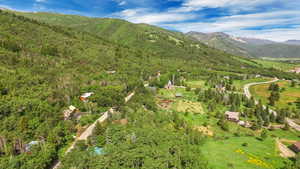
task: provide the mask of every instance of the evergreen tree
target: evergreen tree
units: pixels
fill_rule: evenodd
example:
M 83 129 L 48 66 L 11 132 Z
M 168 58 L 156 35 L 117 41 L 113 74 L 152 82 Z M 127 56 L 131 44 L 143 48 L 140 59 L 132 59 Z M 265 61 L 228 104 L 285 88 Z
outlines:
M 264 140 L 268 137 L 268 133 L 266 129 L 263 129 L 260 136 L 262 140 Z

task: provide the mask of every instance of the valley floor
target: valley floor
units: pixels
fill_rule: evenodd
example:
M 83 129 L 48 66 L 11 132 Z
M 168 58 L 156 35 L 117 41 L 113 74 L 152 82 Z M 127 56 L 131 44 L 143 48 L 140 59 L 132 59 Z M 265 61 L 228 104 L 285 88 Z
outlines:
M 226 169 L 230 168 L 247 169 L 252 169 L 281 168 L 286 165 L 288 160 L 280 156 L 280 150 L 277 144 L 277 139 L 299 140 L 298 135 L 300 133 L 292 129 L 286 130 L 282 129 L 270 130 L 268 132 L 268 136 L 265 140 L 260 139 L 261 130 L 253 131 L 252 129 L 241 127 L 237 123 L 231 122 L 228 123 L 229 127 L 229 131 L 224 131 L 217 125 L 218 119 L 216 118 L 214 113 L 208 113 L 207 106 L 205 103 L 197 101 L 197 96 L 194 91 L 188 91 L 183 88 L 176 88 L 172 90 L 160 89 L 158 93 L 157 98 L 159 104 L 165 104 L 165 106 L 160 106 L 163 111 L 174 111 L 184 118 L 189 125 L 191 125 L 200 132 L 206 135 L 205 143 L 202 147 L 202 151 L 205 157 L 207 158 L 209 166 L 216 169 Z M 266 81 L 270 81 L 270 79 L 257 78 L 244 81 L 237 81 L 233 84 L 240 90 L 245 84 L 249 83 Z M 196 88 L 205 88 L 203 81 L 192 81 L 187 83 L 189 87 Z M 226 107 L 218 106 L 218 111 L 224 113 L 227 109 Z M 176 93 L 181 93 L 183 97 L 176 97 Z M 287 85 L 287 82 L 283 81 L 279 84 Z M 296 89 L 287 89 L 287 93 L 293 90 L 298 90 Z M 266 83 L 263 88 L 258 91 L 265 89 Z M 169 100 L 166 107 L 166 100 Z

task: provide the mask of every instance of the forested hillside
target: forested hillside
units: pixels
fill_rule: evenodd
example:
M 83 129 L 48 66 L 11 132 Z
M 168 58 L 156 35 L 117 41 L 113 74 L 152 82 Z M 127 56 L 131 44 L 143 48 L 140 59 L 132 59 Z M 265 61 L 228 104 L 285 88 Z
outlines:
M 156 164 L 153 168 L 206 168 L 205 160 L 201 155 L 200 146 L 202 140 L 200 135 L 191 131 L 190 127 L 183 123 L 176 115 L 156 112 L 156 104 L 152 93 L 144 88 L 144 83 L 149 83 L 149 76 L 155 76 L 159 70 L 162 75 L 160 83 L 161 87 L 174 75 L 190 79 L 197 78 L 206 78 L 213 74 L 229 75 L 237 77 L 241 74 L 259 74 L 289 78 L 296 78 L 294 74 L 280 72 L 274 69 L 264 69 L 258 64 L 250 60 L 228 54 L 200 43 L 185 39 L 183 35 L 147 25 L 136 25 L 123 21 L 111 19 L 100 19 L 49 14 L 24 14 L 32 17 L 41 18 L 39 21 L 5 11 L 0 11 L 0 157 L 0 168 L 46 168 L 59 158 L 81 129 L 92 123 L 103 112 L 112 107 L 123 113 L 120 118 L 128 117 L 130 125 L 125 127 L 108 124 L 104 130 L 109 138 L 107 146 L 108 155 L 100 160 L 86 162 L 82 168 L 123 168 L 141 168 Z M 89 114 L 79 119 L 64 120 L 63 112 L 71 105 L 75 106 L 81 113 Z M 84 152 L 85 156 L 80 155 L 84 149 L 84 145 L 74 151 L 79 155 L 70 160 L 91 158 L 89 153 Z M 86 103 L 79 100 L 79 96 L 86 92 L 94 92 L 90 102 Z M 123 98 L 134 89 L 137 93 L 129 104 L 125 105 Z M 94 133 L 94 138 L 101 146 L 106 138 L 99 136 L 103 130 L 98 126 L 98 133 Z M 64 167 L 69 169 L 72 162 L 66 157 Z M 25 147 L 33 141 L 40 143 L 29 149 Z M 152 153 L 148 156 L 140 156 L 140 151 Z M 71 25 L 66 28 L 63 23 Z M 132 142 L 136 142 L 133 147 Z
M 164 62 L 169 66 L 166 62 L 172 58 L 172 62 L 179 59 L 187 59 L 188 61 L 192 61 L 192 65 L 187 67 L 193 72 L 195 71 L 196 62 L 201 62 L 201 68 L 206 67 L 205 72 L 212 69 L 223 72 L 230 72 L 250 74 L 260 74 L 270 76 L 276 75 L 279 77 L 283 76 L 288 79 L 295 78 L 295 75 L 285 75 L 273 69 L 265 70 L 267 69 L 262 69 L 260 65 L 245 57 L 237 57 L 230 54 L 230 50 L 225 52 L 208 46 L 196 40 L 193 40 L 179 32 L 174 32 L 150 25 L 144 24 L 134 24 L 120 19 L 102 18 L 92 18 L 74 15 L 67 15 L 51 13 L 29 13 L 15 12 L 19 15 L 25 16 L 33 19 L 53 25 L 66 26 L 81 31 L 87 32 L 91 34 L 96 35 L 106 40 L 129 48 L 143 51 L 160 57 L 166 59 Z M 240 55 L 238 52 L 234 54 Z M 197 66 L 197 71 L 200 69 Z

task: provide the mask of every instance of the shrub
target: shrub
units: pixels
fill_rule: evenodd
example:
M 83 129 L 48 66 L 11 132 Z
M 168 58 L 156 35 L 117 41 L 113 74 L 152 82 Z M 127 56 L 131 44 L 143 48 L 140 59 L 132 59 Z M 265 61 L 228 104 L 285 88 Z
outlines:
M 242 146 L 247 147 L 248 147 L 248 143 L 243 143 Z
M 186 91 L 191 91 L 191 87 L 186 87 Z

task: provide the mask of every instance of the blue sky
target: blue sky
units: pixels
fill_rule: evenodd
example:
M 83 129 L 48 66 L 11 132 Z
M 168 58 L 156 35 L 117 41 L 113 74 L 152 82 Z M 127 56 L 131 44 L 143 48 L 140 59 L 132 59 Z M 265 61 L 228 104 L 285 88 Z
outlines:
M 0 7 L 23 11 L 35 11 L 33 12 L 43 11 L 82 15 L 94 17 L 111 17 L 124 19 L 136 23 L 146 23 L 163 27 L 169 29 L 184 32 L 194 31 L 203 32 L 225 32 L 235 36 L 239 36 L 268 39 L 278 41 L 284 41 L 290 39 L 300 39 L 300 0 L 0 0 Z

